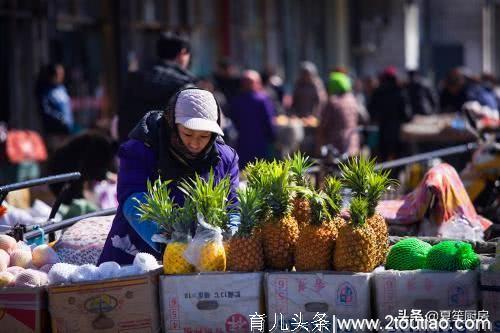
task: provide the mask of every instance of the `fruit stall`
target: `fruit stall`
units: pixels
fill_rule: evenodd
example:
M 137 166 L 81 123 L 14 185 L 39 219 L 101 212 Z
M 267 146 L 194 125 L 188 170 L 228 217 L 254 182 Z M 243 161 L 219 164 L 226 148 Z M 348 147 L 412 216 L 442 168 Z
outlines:
M 171 199 L 169 181 L 160 179 L 150 182 L 144 201 L 138 201 L 136 207 L 141 220 L 157 222 L 160 232 L 154 240 L 163 244 L 163 259 L 160 263 L 149 253 L 135 253 L 133 264 L 121 266 L 115 262 L 77 264 L 68 262 L 53 244 L 30 245 L 6 235 L 0 235 L 0 327 L 7 332 L 248 332 L 282 331 L 312 332 L 319 318 L 358 319 L 378 319 L 385 324 L 387 317 L 419 311 L 423 314 L 432 312 L 487 313 L 492 332 L 500 332 L 500 246 L 455 240 L 432 240 L 415 237 L 390 238 L 385 218 L 376 211 L 377 204 L 386 191 L 397 185 L 387 172 L 376 168 L 373 159 L 353 158 L 342 164 L 339 178 L 327 177 L 322 184 L 311 184 L 306 171 L 313 165 L 309 158 L 299 153 L 283 161 L 257 161 L 248 165 L 242 175 L 246 185 L 237 191 L 238 204 L 228 201 L 230 186 L 228 178 L 216 183 L 211 172 L 207 180 L 197 176 L 178 184 L 186 199 L 181 207 Z M 238 230 L 229 228 L 236 218 L 239 223 Z M 333 327 L 324 326 L 323 332 L 334 332 Z M 346 203 L 344 194 L 348 190 L 351 199 Z M 336 327 L 337 332 L 352 331 Z M 293 326 L 300 319 L 302 327 Z

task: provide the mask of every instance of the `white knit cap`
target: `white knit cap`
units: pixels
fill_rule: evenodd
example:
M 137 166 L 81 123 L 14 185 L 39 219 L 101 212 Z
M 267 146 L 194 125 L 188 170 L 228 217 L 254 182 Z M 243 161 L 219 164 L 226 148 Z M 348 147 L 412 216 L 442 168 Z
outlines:
M 175 106 L 175 123 L 180 124 L 189 129 L 194 130 L 213 132 L 223 136 L 223 132 L 217 122 L 218 116 L 218 107 L 213 94 L 208 91 L 200 89 L 186 89 L 179 94 Z

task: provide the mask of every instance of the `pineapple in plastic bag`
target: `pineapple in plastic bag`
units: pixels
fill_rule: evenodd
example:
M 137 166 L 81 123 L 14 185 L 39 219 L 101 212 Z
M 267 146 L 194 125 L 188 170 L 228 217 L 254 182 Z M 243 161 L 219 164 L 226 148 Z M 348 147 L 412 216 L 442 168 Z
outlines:
M 196 233 L 186 251 L 185 255 L 189 262 L 195 266 L 197 270 L 201 272 L 212 271 L 225 271 L 226 267 L 226 256 L 224 246 L 222 240 L 222 231 L 228 225 L 229 219 L 229 207 L 232 203 L 228 202 L 228 197 L 230 190 L 230 183 L 228 178 L 224 178 L 216 184 L 213 170 L 211 170 L 206 181 L 197 174 L 194 179 L 183 181 L 180 185 L 180 189 L 184 192 L 186 200 L 185 207 L 188 206 L 187 210 L 190 211 L 194 221 L 197 221 Z

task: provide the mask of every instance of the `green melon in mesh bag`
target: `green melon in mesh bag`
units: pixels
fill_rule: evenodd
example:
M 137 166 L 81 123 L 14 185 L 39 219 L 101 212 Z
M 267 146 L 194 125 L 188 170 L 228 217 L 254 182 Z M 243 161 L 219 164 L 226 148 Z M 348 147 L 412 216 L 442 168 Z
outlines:
M 387 256 L 385 268 L 387 269 L 400 270 L 415 270 L 424 268 L 428 252 L 433 247 L 429 244 L 416 238 L 409 238 L 402 240 L 392 246 Z
M 429 252 L 427 257 L 426 264 L 427 269 L 447 271 L 468 270 L 476 268 L 480 264 L 479 256 L 474 251 L 472 247 L 469 243 L 458 241 L 443 241 L 438 244 L 434 245 Z

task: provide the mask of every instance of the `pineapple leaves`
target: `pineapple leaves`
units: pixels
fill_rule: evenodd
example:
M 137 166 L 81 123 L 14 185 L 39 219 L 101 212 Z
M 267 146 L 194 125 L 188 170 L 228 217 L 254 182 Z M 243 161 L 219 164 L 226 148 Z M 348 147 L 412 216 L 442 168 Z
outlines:
M 244 189 L 240 189 L 237 191 L 239 200 L 239 207 L 238 209 L 240 213 L 240 225 L 238 231 L 238 235 L 244 237 L 249 236 L 260 219 L 260 216 L 263 210 L 262 209 L 263 199 L 261 191 L 256 188 L 248 187 Z
M 340 211 L 342 206 L 342 182 L 334 177 L 327 177 L 325 180 L 324 193 L 325 191 L 326 196 L 325 198 L 328 210 L 330 215 L 333 216 L 337 215 Z
M 397 181 L 393 179 L 390 179 L 390 173 L 388 170 L 384 171 L 379 171 L 375 170 L 375 159 L 370 159 L 363 157 L 353 157 L 344 164 L 340 164 L 341 174 L 341 180 L 343 185 L 351 190 L 354 197 L 361 197 L 366 199 L 368 204 L 368 213 L 370 217 L 375 213 L 375 209 L 384 192 L 398 185 Z
M 139 204 L 136 207 L 138 211 L 141 222 L 142 221 L 150 220 L 164 226 L 171 226 L 175 221 L 175 215 L 176 205 L 170 197 L 170 192 L 169 185 L 172 181 L 170 180 L 163 181 L 159 178 L 152 184 L 149 179 L 147 182 L 147 192 L 145 197 L 146 201 L 142 202 L 136 198 L 133 199 Z
M 191 219 L 191 221 L 197 221 L 196 214 L 200 213 L 210 225 L 224 229 L 229 222 L 228 209 L 231 204 L 228 200 L 228 196 L 230 192 L 230 180 L 226 177 L 222 179 L 216 184 L 213 170 L 210 171 L 207 181 L 197 174 L 194 178 L 185 180 L 180 183 L 179 188 L 185 195 L 187 207 L 185 212 Z
M 365 223 L 367 218 L 368 218 L 368 202 L 365 198 L 361 197 L 354 197 L 351 201 L 350 206 L 350 210 L 351 220 L 355 226 L 361 226 Z
M 306 173 L 316 164 L 309 157 L 299 152 L 298 152 L 291 156 L 288 157 L 291 175 L 291 180 L 298 186 L 309 188 L 311 186 L 307 178 Z

